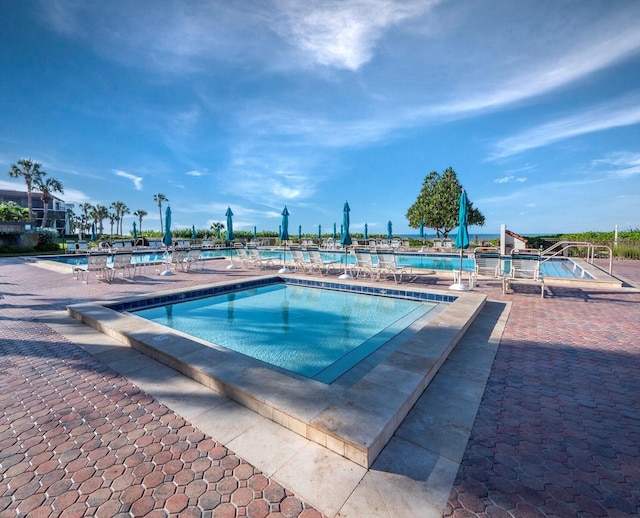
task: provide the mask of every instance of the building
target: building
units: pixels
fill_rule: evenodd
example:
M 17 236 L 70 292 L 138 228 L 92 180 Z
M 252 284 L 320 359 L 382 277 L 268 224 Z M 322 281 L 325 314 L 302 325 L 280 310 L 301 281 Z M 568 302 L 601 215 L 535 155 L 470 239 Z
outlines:
M 69 208 L 73 208 L 73 204 L 68 204 L 63 200 L 53 195 L 48 207 L 46 227 L 54 228 L 62 232 L 69 233 L 69 224 L 67 210 Z M 0 190 L 0 204 L 9 202 L 13 202 L 22 207 L 28 208 L 28 196 L 26 191 Z M 33 224 L 38 227 L 41 226 L 44 212 L 44 205 L 39 192 L 34 191 L 32 194 L 32 207 L 34 219 Z

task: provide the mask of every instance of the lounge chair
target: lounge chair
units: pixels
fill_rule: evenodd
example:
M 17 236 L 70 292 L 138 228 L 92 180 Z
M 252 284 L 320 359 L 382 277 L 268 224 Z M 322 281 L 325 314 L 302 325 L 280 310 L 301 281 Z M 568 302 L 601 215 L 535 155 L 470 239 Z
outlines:
M 394 252 L 387 250 L 378 250 L 377 252 L 379 276 L 381 274 L 393 275 L 395 283 L 402 282 L 402 275 L 408 271 L 410 275 L 413 268 L 409 265 L 399 264 L 396 261 Z
M 73 240 L 67 240 L 66 242 L 66 246 L 65 253 L 75 253 L 77 249 L 77 243 Z
M 87 254 L 87 263 L 83 265 L 77 265 L 73 267 L 73 274 L 75 278 L 88 284 L 90 275 L 91 273 L 95 273 L 96 277 L 109 281 L 109 275 L 107 269 L 108 254 Z
M 262 257 L 258 248 L 251 246 L 246 248 L 249 255 L 250 260 L 253 266 L 257 266 L 258 268 L 263 269 L 269 266 L 274 266 L 274 263 L 272 259 Z
M 446 250 L 450 250 L 453 249 L 453 240 L 448 238 L 442 240 L 442 248 Z
M 253 268 L 254 266 L 250 258 L 246 249 L 242 247 L 235 247 L 232 251 L 232 255 L 234 251 L 244 268 Z
M 293 264 L 296 271 L 300 269 L 304 272 L 308 270 L 309 263 L 305 257 L 302 248 L 293 246 L 290 249 Z
M 433 248 L 437 250 L 442 248 L 442 240 L 438 238 L 434 238 L 436 239 L 433 239 Z
M 541 298 L 544 298 L 544 278 L 540 271 L 540 253 L 538 250 L 527 249 L 523 250 L 512 250 L 510 271 L 503 276 L 503 295 L 510 291 L 513 284 L 539 285 L 541 288 Z
M 132 263 L 132 253 L 116 253 L 113 257 L 113 261 L 111 264 L 107 264 L 107 274 L 109 274 L 112 281 L 119 271 L 124 278 L 126 272 L 132 280 L 135 276 L 135 264 Z
M 356 249 L 351 251 L 355 257 L 355 261 L 354 268 L 356 277 L 368 274 L 371 278 L 373 280 L 375 272 L 375 278 L 379 279 L 379 270 L 377 264 L 373 264 L 372 253 L 369 249 Z
M 173 250 L 168 256 L 163 259 L 162 263 L 168 268 L 173 267 L 176 271 L 179 266 L 184 272 L 185 268 L 185 264 L 186 250 Z
M 199 266 L 199 270 L 202 270 L 204 266 L 204 260 L 201 256 L 201 249 L 190 249 L 184 261 L 186 268 L 187 273 L 192 265 Z
M 499 278 L 501 271 L 501 258 L 499 250 L 495 248 L 491 248 L 479 247 L 474 250 L 474 275 L 476 279 L 480 276 Z
M 329 274 L 329 270 L 331 270 L 334 266 L 341 263 L 336 260 L 324 260 L 321 255 L 319 249 L 316 247 L 308 247 L 307 249 L 309 269 L 311 271 L 315 269 L 322 275 L 322 270 L 324 267 L 325 273 Z
M 80 240 L 77 242 L 76 253 L 86 253 L 89 251 L 87 242 L 83 240 Z

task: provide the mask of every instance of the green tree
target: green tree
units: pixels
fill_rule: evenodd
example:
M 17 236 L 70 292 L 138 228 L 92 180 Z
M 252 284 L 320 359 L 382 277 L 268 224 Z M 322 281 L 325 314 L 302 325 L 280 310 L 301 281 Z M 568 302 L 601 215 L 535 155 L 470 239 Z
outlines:
M 462 187 L 453 168 L 447 168 L 442 174 L 432 171 L 425 179 L 421 190 L 416 201 L 408 210 L 406 216 L 410 227 L 419 228 L 421 219 L 426 227 L 434 229 L 437 236 L 446 238 L 451 230 L 458 226 L 458 205 Z M 468 225 L 474 225 L 483 226 L 485 222 L 484 216 L 478 209 L 474 208 L 472 203 L 468 201 Z
M 138 219 L 139 224 L 138 231 L 142 233 L 142 223 L 143 217 L 147 216 L 147 211 L 143 210 L 136 210 L 133 214 L 133 216 L 137 217 Z
M 215 222 L 211 224 L 210 229 L 214 232 L 217 237 L 221 231 L 225 228 L 224 224 L 220 222 Z
M 14 202 L 10 201 L 0 205 L 0 221 L 7 222 L 25 221 L 28 220 L 28 209 L 22 207 Z
M 158 206 L 160 218 L 161 234 L 163 234 L 164 233 L 163 228 L 162 202 L 169 202 L 168 198 L 163 194 L 159 193 L 153 196 L 154 203 L 155 202 L 156 202 Z
M 34 186 L 40 191 L 43 204 L 43 214 L 41 226 L 43 228 L 46 226 L 49 204 L 53 198 L 52 193 L 59 193 L 63 194 L 64 190 L 61 181 L 51 177 L 43 178 L 47 174 L 43 172 L 43 173 L 34 177 Z
M 98 204 L 92 209 L 91 216 L 95 223 L 97 228 L 100 235 L 104 233 L 104 220 L 108 218 L 109 211 L 107 207 L 103 205 Z
M 89 224 L 88 224 L 90 216 L 89 215 L 94 208 L 92 204 L 86 202 L 82 204 L 81 203 L 80 208 L 82 212 L 80 225 L 80 229 L 81 233 L 87 232 L 89 228 Z
M 28 218 L 29 222 L 33 222 L 32 192 L 36 179 L 46 174 L 44 171 L 40 170 L 41 164 L 34 162 L 30 159 L 20 159 L 17 164 L 12 164 L 9 172 L 8 173 L 11 178 L 23 178 L 27 188 L 28 210 Z
M 109 219 L 110 225 L 110 234 L 112 238 L 113 236 L 113 231 L 114 223 L 116 222 L 116 218 L 117 216 L 115 212 L 109 212 L 107 218 Z

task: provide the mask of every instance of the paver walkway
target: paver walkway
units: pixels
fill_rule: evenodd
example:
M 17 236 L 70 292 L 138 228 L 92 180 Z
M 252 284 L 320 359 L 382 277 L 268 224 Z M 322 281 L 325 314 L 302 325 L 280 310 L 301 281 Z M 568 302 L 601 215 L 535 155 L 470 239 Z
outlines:
M 145 277 L 134 283 L 125 282 L 80 284 L 70 278 L 29 265 L 18 259 L 0 259 L 0 490 L 0 516 L 273 516 L 321 516 L 316 511 L 211 438 L 39 321 L 44 311 L 63 309 L 66 304 L 197 284 L 247 273 L 223 271 L 171 277 Z M 640 293 L 625 291 L 597 292 L 552 288 L 554 296 L 543 299 L 523 286 L 516 294 L 503 296 L 497 283 L 483 283 L 478 288 L 495 300 L 510 300 L 513 306 L 445 514 L 453 516 L 637 516 L 640 512 L 640 461 L 637 453 L 640 436 L 640 359 L 638 344 Z M 614 264 L 614 270 L 640 286 L 640 263 L 628 261 Z M 451 281 L 431 277 L 426 283 L 444 290 Z

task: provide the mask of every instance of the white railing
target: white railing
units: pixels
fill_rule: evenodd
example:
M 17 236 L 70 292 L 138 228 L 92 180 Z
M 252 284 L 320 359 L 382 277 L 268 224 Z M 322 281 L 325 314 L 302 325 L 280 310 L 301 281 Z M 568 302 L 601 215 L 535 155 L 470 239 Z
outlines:
M 601 249 L 608 252 L 609 264 L 608 274 L 612 276 L 613 253 L 611 248 L 606 245 L 599 245 L 588 242 L 566 241 L 559 241 L 541 252 L 542 259 L 543 258 L 541 262 L 545 262 L 555 257 L 564 256 L 564 253 L 570 249 L 587 249 L 587 255 L 586 260 L 593 265 L 597 249 Z

